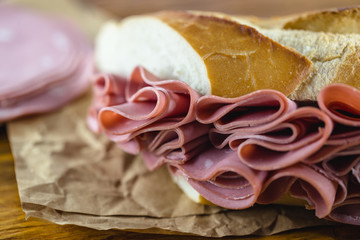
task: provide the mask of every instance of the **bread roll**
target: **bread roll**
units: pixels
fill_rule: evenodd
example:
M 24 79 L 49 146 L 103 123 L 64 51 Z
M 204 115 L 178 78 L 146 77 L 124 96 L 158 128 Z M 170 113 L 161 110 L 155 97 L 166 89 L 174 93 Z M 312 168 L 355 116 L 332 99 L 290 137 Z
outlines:
M 351 33 L 360 33 L 360 6 L 356 6 L 352 7 L 335 9 L 328 9 L 320 11 L 304 12 L 304 13 L 281 16 L 272 17 L 268 18 L 261 18 L 254 16 L 232 16 L 238 19 L 244 20 L 252 26 L 259 27 L 265 29 L 287 29 L 306 30 L 316 32 L 327 32 L 344 34 Z
M 240 18 L 218 13 L 198 12 L 161 12 L 152 15 L 136 16 L 127 18 L 118 23 L 110 22 L 105 25 L 98 36 L 96 50 L 97 63 L 101 71 L 114 73 L 128 77 L 135 66 L 141 65 L 161 78 L 172 78 L 182 80 L 202 94 L 212 94 L 225 97 L 235 97 L 249 93 L 256 90 L 269 88 L 281 91 L 293 100 L 303 101 L 316 100 L 317 95 L 324 86 L 336 82 L 345 83 L 360 89 L 359 75 L 358 71 L 360 64 L 358 43 L 360 39 L 360 34 L 342 34 L 273 28 L 267 29 L 255 26 L 256 22 L 263 26 L 259 20 L 251 23 L 251 18 Z M 348 19 L 349 12 L 354 20 L 355 10 L 342 11 L 336 15 L 339 19 L 343 18 Z M 296 17 L 286 17 L 285 26 L 297 26 L 293 22 L 300 24 Z M 319 17 L 312 16 L 304 19 L 311 26 L 311 19 L 317 22 Z M 328 13 L 322 12 L 323 18 L 328 18 Z M 282 22 L 281 18 L 277 19 L 277 23 Z M 317 29 L 321 29 L 319 23 Z
M 311 62 L 304 56 L 269 39 L 253 28 L 218 16 L 201 15 L 189 12 L 162 12 L 152 15 L 130 17 L 118 23 L 110 22 L 102 30 L 97 40 L 96 54 L 100 70 L 125 76 L 129 76 L 135 66 L 142 65 L 150 71 L 161 78 L 175 78 L 183 81 L 202 94 L 212 94 L 225 97 L 235 97 L 249 93 L 259 89 L 273 89 L 278 90 L 289 96 L 302 81 L 308 78 L 312 68 Z

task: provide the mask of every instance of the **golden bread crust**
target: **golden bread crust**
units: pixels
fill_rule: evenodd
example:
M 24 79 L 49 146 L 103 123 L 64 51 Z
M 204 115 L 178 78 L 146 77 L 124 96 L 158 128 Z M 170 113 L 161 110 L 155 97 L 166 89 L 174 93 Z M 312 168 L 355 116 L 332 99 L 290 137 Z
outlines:
M 317 32 L 327 32 L 344 34 L 351 33 L 360 33 L 360 7 L 349 7 L 351 8 L 334 9 L 322 11 L 303 14 L 291 20 L 284 24 L 284 29 L 299 29 L 312 31 Z
M 159 18 L 174 29 L 187 40 L 194 49 L 200 55 L 206 66 L 211 86 L 211 93 L 215 95 L 226 97 L 236 97 L 261 89 L 274 89 L 282 92 L 286 95 L 292 93 L 299 84 L 306 79 L 311 71 L 311 62 L 304 56 L 288 48 L 283 46 L 263 35 L 253 28 L 222 17 L 210 15 L 203 15 L 187 12 L 167 12 L 157 13 L 155 16 Z

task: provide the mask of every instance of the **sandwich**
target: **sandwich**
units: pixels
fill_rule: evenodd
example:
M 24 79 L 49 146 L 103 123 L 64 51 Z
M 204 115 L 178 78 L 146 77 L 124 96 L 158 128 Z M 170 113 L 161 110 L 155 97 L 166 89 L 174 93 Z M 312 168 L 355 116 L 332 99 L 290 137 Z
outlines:
M 360 37 L 358 30 L 359 8 L 355 8 L 331 10 L 268 20 L 209 12 L 187 11 L 178 12 L 168 11 L 126 18 L 119 22 L 112 21 L 105 24 L 97 37 L 95 52 L 99 73 L 92 80 L 94 94 L 87 120 L 89 127 L 95 132 L 103 132 L 124 151 L 134 154 L 141 154 L 150 171 L 166 165 L 174 180 L 185 193 L 195 201 L 231 209 L 245 209 L 257 204 L 280 204 L 301 205 L 314 210 L 317 217 L 360 226 L 360 116 L 359 50 Z

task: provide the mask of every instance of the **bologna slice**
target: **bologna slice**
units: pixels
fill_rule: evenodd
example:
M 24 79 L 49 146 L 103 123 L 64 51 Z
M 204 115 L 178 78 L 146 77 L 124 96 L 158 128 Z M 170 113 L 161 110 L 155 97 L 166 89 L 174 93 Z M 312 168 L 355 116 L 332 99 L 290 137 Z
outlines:
M 44 16 L 27 10 L 11 6 L 1 5 L 0 10 L 0 104 L 0 123 L 25 115 L 50 111 L 62 106 L 85 92 L 88 87 L 89 77 L 94 73 L 92 50 L 91 44 L 80 31 L 68 22 L 48 16 Z

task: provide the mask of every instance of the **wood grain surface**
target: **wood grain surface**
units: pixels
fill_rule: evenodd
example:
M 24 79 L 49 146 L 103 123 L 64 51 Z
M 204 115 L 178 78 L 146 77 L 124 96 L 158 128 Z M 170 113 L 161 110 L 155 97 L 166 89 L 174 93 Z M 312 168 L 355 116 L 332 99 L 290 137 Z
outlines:
M 6 126 L 2 125 L 0 128 L 0 239 L 117 239 L 204 239 L 203 237 L 179 235 L 157 234 L 149 234 L 114 230 L 102 231 L 71 225 L 67 225 L 63 226 L 54 224 L 41 219 L 31 218 L 25 221 L 25 215 L 22 211 L 18 194 L 14 168 L 14 162 L 6 134 Z M 119 17 L 123 17 L 129 15 L 166 9 L 186 9 L 213 10 L 236 14 L 256 15 L 264 17 L 288 14 L 304 11 L 336 7 L 341 7 L 359 4 L 359 1 L 349 0 L 322 0 L 318 1 L 310 0 L 295 1 L 277 0 L 270 1 L 266 0 L 181 0 L 158 0 L 154 1 L 134 0 L 82 0 L 84 5 L 93 4 Z M 244 240 L 257 239 L 275 240 L 296 239 L 313 239 L 317 240 L 328 239 L 360 239 L 360 227 L 342 225 L 335 227 L 330 227 L 310 228 L 290 231 L 272 236 L 260 237 L 228 237 L 225 239 L 240 239 Z
M 289 0 L 82 0 L 83 3 L 88 4 L 93 4 L 119 17 L 156 11 L 167 9 L 174 10 L 193 10 L 216 11 L 233 14 L 248 15 L 255 15 L 261 17 L 265 17 L 285 15 L 307 11 L 331 8 L 340 8 L 346 6 L 351 6 L 360 4 L 360 0 L 303 0 L 299 1 Z

